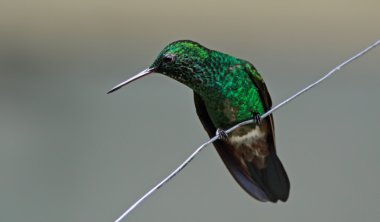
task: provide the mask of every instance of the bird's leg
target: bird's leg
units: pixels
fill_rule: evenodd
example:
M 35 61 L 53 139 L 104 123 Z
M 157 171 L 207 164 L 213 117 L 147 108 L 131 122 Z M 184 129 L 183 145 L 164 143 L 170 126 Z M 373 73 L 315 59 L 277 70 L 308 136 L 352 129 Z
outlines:
M 261 117 L 259 113 L 254 111 L 250 112 L 252 113 L 252 117 L 254 122 L 254 124 L 259 125 L 260 125 L 261 121 Z
M 225 141 L 229 140 L 228 139 L 228 135 L 227 134 L 223 129 L 219 128 L 216 130 L 216 136 L 218 136 L 218 139 Z

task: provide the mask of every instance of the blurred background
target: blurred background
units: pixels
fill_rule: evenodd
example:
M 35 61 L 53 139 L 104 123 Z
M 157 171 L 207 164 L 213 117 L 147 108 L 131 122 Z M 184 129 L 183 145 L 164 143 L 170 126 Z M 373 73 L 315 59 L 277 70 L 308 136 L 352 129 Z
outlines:
M 207 1 L 203 0 L 183 1 L 166 0 L 160 1 L 84 1 L 2 0 L 0 7 L 0 221 L 58 222 L 85 221 L 113 221 L 138 198 L 170 172 L 208 138 L 195 113 L 191 90 L 164 76 L 154 75 L 136 82 L 111 95 L 105 95 L 111 87 L 149 66 L 161 49 L 170 42 L 181 39 L 191 39 L 211 48 L 251 61 L 262 74 L 276 104 L 318 78 L 341 62 L 380 38 L 380 2 L 373 0 L 352 1 L 348 0 L 316 1 Z M 275 204 L 258 202 L 247 195 L 230 176 L 213 147 L 208 147 L 180 174 L 131 214 L 128 221 L 313 221 L 377 221 L 380 217 L 380 185 L 379 112 L 380 78 L 379 73 L 380 47 L 343 69 L 321 85 L 274 113 L 278 152 L 291 180 L 291 193 L 288 202 Z

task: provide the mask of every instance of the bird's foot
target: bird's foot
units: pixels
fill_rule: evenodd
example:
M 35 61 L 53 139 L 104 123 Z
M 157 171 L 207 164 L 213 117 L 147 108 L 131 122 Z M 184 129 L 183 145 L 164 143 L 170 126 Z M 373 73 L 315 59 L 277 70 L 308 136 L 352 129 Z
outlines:
M 216 131 L 216 135 L 218 138 L 219 139 L 225 141 L 229 140 L 228 139 L 228 136 L 226 132 L 220 128 L 219 127 Z
M 251 112 L 253 117 L 254 124 L 259 125 L 260 125 L 261 121 L 261 117 L 259 113 L 257 112 Z

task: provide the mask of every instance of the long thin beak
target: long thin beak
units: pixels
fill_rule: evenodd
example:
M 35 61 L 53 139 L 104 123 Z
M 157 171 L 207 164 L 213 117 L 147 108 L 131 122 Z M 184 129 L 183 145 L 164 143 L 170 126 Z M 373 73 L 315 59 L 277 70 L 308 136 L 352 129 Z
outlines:
M 148 68 L 146 69 L 132 77 L 121 83 L 115 86 L 109 91 L 106 93 L 109 94 L 115 91 L 132 82 L 136 80 L 145 76 L 154 72 L 155 68 Z

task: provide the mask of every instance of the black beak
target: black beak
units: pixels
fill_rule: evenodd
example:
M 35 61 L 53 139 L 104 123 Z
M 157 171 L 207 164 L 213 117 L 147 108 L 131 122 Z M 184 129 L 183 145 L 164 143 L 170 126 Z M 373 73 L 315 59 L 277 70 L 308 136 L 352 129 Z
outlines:
M 115 86 L 109 91 L 106 93 L 109 94 L 113 92 L 116 91 L 126 85 L 136 80 L 152 73 L 155 71 L 155 68 L 148 68 L 146 69 L 132 77 L 121 83 Z

